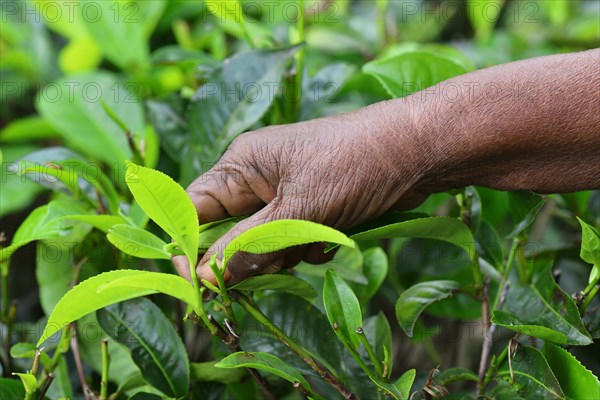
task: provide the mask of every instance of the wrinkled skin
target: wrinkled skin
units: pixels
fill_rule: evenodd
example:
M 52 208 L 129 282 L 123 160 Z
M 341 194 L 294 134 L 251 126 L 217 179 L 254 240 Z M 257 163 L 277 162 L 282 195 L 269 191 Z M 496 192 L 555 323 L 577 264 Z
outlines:
M 421 203 L 429 194 L 472 185 L 479 185 L 502 190 L 527 189 L 545 193 L 600 189 L 600 49 L 589 51 L 536 58 L 488 68 L 454 78 L 406 98 L 378 103 L 350 113 L 289 125 L 267 127 L 238 137 L 216 165 L 190 185 L 188 192 L 196 206 L 201 224 L 233 216 L 251 215 L 218 240 L 199 262 L 197 272 L 200 277 L 215 282 L 207 262 L 215 252 L 220 260 L 222 250 L 231 239 L 249 228 L 268 221 L 287 218 L 311 220 L 340 229 L 349 228 L 393 209 L 408 209 Z M 315 263 L 325 262 L 332 253 L 323 254 L 323 245 L 315 244 L 263 255 L 238 252 L 229 260 L 225 277 L 227 282 L 234 283 L 253 275 L 271 272 L 296 265 L 301 259 Z M 189 279 L 189 267 L 184 257 L 178 256 L 173 261 L 179 273 Z

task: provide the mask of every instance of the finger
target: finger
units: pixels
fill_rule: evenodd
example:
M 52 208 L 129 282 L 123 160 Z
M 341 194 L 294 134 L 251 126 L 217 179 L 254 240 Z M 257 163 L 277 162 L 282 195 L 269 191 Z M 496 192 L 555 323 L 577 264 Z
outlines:
M 232 284 L 236 283 L 251 276 L 259 274 L 265 270 L 280 270 L 285 261 L 285 255 L 291 251 L 288 249 L 278 251 L 264 254 L 255 254 L 243 251 L 238 251 L 227 261 L 227 268 L 224 274 L 224 278 L 227 283 Z M 274 211 L 275 207 L 271 203 L 250 217 L 238 223 L 228 232 L 214 243 L 205 254 L 202 258 L 197 269 L 198 276 L 202 279 L 206 279 L 212 283 L 215 283 L 215 278 L 208 263 L 211 257 L 217 253 L 217 260 L 222 260 L 225 247 L 236 237 L 243 232 L 258 225 L 277 219 Z
M 232 216 L 240 216 L 253 213 L 257 211 L 265 205 L 265 201 L 255 193 L 253 189 L 244 177 L 243 173 L 239 171 L 224 167 L 218 164 L 217 166 L 195 180 L 186 190 L 196 208 L 198 214 L 199 222 L 204 223 L 215 221 Z
M 309 245 L 303 258 L 303 262 L 304 261 L 311 264 L 322 264 L 330 261 L 333 259 L 339 248 L 339 246 L 327 252 L 325 250 L 328 244 L 326 243 L 315 243 L 310 245 Z

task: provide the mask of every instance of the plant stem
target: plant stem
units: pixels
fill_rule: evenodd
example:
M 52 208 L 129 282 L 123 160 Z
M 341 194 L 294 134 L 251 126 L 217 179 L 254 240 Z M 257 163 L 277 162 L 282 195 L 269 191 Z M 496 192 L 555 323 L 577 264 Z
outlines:
M 496 373 L 498 368 L 502 363 L 508 354 L 508 346 L 503 349 L 503 350 L 498 357 L 494 356 L 492 359 L 490 367 L 487 372 L 481 384 L 480 393 L 484 393 L 491 380 Z
M 101 345 L 102 347 L 102 369 L 101 373 L 100 396 L 100 400 L 107 400 L 108 396 L 108 391 L 109 369 L 110 359 L 108 349 L 108 339 L 104 338 Z
M 492 339 L 490 335 L 491 331 L 491 323 L 489 303 L 489 289 L 490 279 L 487 275 L 483 289 L 483 297 L 481 306 L 483 327 L 482 326 L 483 335 L 482 348 L 478 373 L 479 381 L 477 387 L 477 392 L 480 396 L 482 394 L 481 390 L 486 372 L 489 359 L 491 353 Z
M 235 316 L 232 309 L 232 303 L 231 298 L 228 293 L 227 288 L 224 281 L 224 272 L 227 265 L 223 265 L 223 268 L 220 268 L 217 263 L 216 254 L 209 261 L 209 265 L 214 275 L 218 285 L 222 299 L 222 304 L 224 307 L 225 313 L 228 319 L 233 325 L 234 327 L 237 325 Z
M 71 349 L 73 353 L 73 356 L 80 381 L 84 395 L 86 400 L 91 400 L 90 391 L 86 381 L 80 354 L 77 338 L 76 323 L 73 323 L 71 328 L 72 330 L 71 345 Z
M 304 61 L 304 49 L 302 48 L 298 50 L 295 56 L 296 68 L 296 72 L 294 80 L 294 95 L 293 99 L 294 105 L 293 109 L 294 121 L 298 119 L 301 103 L 303 79 Z M 298 42 L 301 43 L 305 41 L 305 25 L 304 0 L 298 0 L 297 8 L 298 12 L 296 26 L 298 37 Z
M 600 289 L 600 283 L 596 283 L 590 291 L 585 295 L 585 299 L 584 300 L 580 306 L 580 314 L 583 316 L 585 313 L 587 308 L 593 299 Z
M 296 354 L 308 365 L 341 394 L 346 399 L 357 399 L 357 397 L 346 388 L 342 382 L 338 380 L 332 372 L 328 371 L 326 367 L 317 362 L 305 349 L 298 345 L 289 337 L 269 320 L 255 305 L 250 303 L 248 299 L 240 296 L 237 300 L 244 310 L 265 327 L 280 341 Z
M 384 375 L 382 364 L 378 360 L 366 336 L 362 327 L 356 328 L 356 333 L 359 335 L 361 342 L 373 364 L 377 374 L 383 379 L 386 379 Z
M 388 0 L 377 0 L 376 4 L 377 8 L 377 24 L 379 40 L 380 48 L 384 48 L 387 42 L 387 19 L 386 21 L 388 6 Z
M 9 271 L 9 259 L 0 261 L 0 289 L 2 293 L 1 301 L 0 306 L 0 316 L 3 319 L 7 317 L 9 305 L 8 281 Z M 2 248 L 1 244 L 0 248 Z
M 55 377 L 55 373 L 49 372 L 51 373 L 48 373 L 46 378 L 43 382 L 42 386 L 39 392 L 38 397 L 39 400 L 43 400 L 44 399 L 47 392 Z
M 471 216 L 472 194 L 468 193 L 466 187 L 461 193 L 455 197 L 460 208 L 460 218 L 471 230 Z M 473 251 L 473 255 L 469 255 L 471 268 L 474 281 L 477 289 L 476 294 L 478 297 L 479 293 L 483 286 L 483 278 L 481 274 L 479 263 L 479 258 L 474 248 Z

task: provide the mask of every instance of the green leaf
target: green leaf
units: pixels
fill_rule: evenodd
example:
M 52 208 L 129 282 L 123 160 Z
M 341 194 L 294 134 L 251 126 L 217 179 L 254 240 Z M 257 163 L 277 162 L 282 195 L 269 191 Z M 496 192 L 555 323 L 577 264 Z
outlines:
M 506 328 L 558 344 L 587 345 L 593 343 L 583 324 L 577 307 L 569 295 L 564 292 L 556 283 L 551 274 L 551 262 L 533 269 L 534 275 L 530 284 L 526 285 L 517 280 L 512 281 L 502 309 L 494 311 L 491 322 Z
M 397 301 L 395 306 L 396 314 L 400 326 L 410 338 L 413 334 L 413 329 L 416 321 L 420 314 L 431 304 L 437 301 L 447 298 L 460 289 L 460 283 L 453 281 L 445 281 L 431 281 L 419 283 L 410 287 L 401 294 Z
M 371 379 L 377 386 L 381 390 L 387 395 L 397 400 L 409 400 L 410 391 L 416 375 L 416 369 L 412 369 L 405 372 L 397 381 L 392 384 L 380 381 L 379 379 L 374 379 L 372 376 Z
M 305 388 L 310 390 L 310 386 L 304 377 L 297 371 L 285 363 L 275 355 L 259 352 L 238 352 L 229 355 L 214 365 L 219 368 L 235 368 L 244 367 L 253 368 L 266 371 L 278 376 L 294 384 L 299 383 Z
M 592 264 L 593 268 L 589 277 L 589 284 L 600 278 L 600 234 L 596 228 L 588 224 L 578 217 L 577 218 L 582 228 L 582 234 L 580 254 L 581 259 L 588 263 Z
M 535 348 L 530 346 L 518 346 L 517 350 L 512 359 L 512 366 L 515 382 L 514 386 L 520 395 L 527 399 L 566 399 L 560 385 L 541 352 Z M 507 361 L 498 369 L 498 377 L 507 379 L 511 376 Z
M 203 253 L 207 251 L 213 243 L 227 232 L 237 224 L 242 218 L 237 217 L 233 217 L 222 220 L 200 225 L 199 229 L 200 229 L 198 249 L 198 253 Z
M 21 247 L 32 241 L 54 238 L 64 237 L 70 232 L 72 227 L 63 220 L 67 216 L 71 213 L 85 213 L 84 209 L 80 207 L 76 201 L 66 200 L 68 201 L 55 200 L 32 211 L 21 224 L 14 235 L 11 245 L 5 248 L 0 249 L 0 260 L 4 260 Z
M 223 269 L 234 253 L 241 251 L 257 254 L 268 253 L 299 245 L 320 242 L 325 242 L 354 247 L 354 242 L 341 232 L 327 226 L 308 221 L 302 220 L 283 219 L 269 222 L 253 227 L 234 238 L 225 248 L 223 252 Z
M 416 370 L 414 369 L 405 371 L 399 379 L 394 382 L 394 387 L 400 392 L 403 399 L 408 399 L 410 394 L 410 390 L 413 384 L 414 380 L 416 376 Z
M 193 203 L 183 188 L 168 176 L 158 171 L 128 163 L 126 181 L 136 201 L 146 214 L 173 238 L 183 250 L 189 261 L 190 265 L 196 265 L 198 254 L 199 225 L 197 212 Z
M 242 369 L 231 369 L 217 368 L 215 365 L 217 361 L 207 361 L 209 362 L 195 363 L 191 363 L 190 368 L 192 380 L 203 382 L 217 382 L 225 384 L 230 384 L 239 383 L 248 374 Z
M 317 296 L 315 289 L 306 281 L 291 275 L 278 274 L 274 275 L 264 275 L 252 277 L 231 287 L 231 289 L 246 291 L 269 290 L 283 291 L 303 298 L 309 299 Z
M 286 334 L 307 350 L 315 359 L 334 370 L 339 366 L 339 362 L 343 355 L 342 346 L 330 326 L 325 315 L 313 305 L 300 297 L 292 296 L 279 292 L 273 292 L 257 299 L 257 304 L 265 315 Z M 311 374 L 315 372 L 295 355 L 290 353 L 287 347 L 274 338 L 273 332 L 259 324 L 254 323 L 248 315 L 239 324 L 245 327 L 244 333 L 240 339 L 240 346 L 248 351 L 259 351 L 275 354 L 282 358 L 286 363 L 307 374 Z M 303 321 L 299 326 L 298 321 Z
M 545 199 L 535 193 L 528 191 L 514 191 L 508 192 L 509 202 L 509 209 L 511 213 L 515 227 L 508 237 L 511 238 L 525 231 L 533 221 L 544 204 L 545 203 Z
M 109 229 L 116 225 L 121 224 L 126 224 L 127 221 L 121 216 L 113 215 L 71 215 L 65 218 L 72 220 L 80 221 L 90 225 L 100 230 L 105 233 L 108 233 Z
M 363 326 L 363 330 L 368 340 L 371 345 L 378 360 L 381 362 L 386 358 L 385 353 L 391 354 L 392 348 L 392 335 L 390 326 L 384 314 L 381 311 L 377 314 L 364 319 Z M 365 360 L 369 358 L 364 351 L 363 357 Z M 388 365 L 389 371 L 392 369 L 392 365 Z
M 384 250 L 380 247 L 373 247 L 363 251 L 363 270 L 364 274 L 367 278 L 367 285 L 360 285 L 354 284 L 352 287 L 357 296 L 362 301 L 360 302 L 365 303 L 373 297 L 380 287 L 387 275 L 388 271 L 388 257 Z
M 97 72 L 92 74 L 72 76 L 58 80 L 52 86 L 40 93 L 36 102 L 39 113 L 60 133 L 62 137 L 74 147 L 83 153 L 117 167 L 122 166 L 124 160 L 130 158 L 132 154 L 130 150 L 125 132 L 107 115 L 101 104 L 101 99 L 124 121 L 131 130 L 131 135 L 142 134 L 144 126 L 144 114 L 141 102 L 137 99 L 136 95 L 129 90 L 116 75 L 106 72 Z M 56 88 L 56 92 L 50 92 L 51 88 Z M 86 134 L 81 133 L 84 126 Z M 128 44 L 128 39 L 122 42 Z M 71 93 L 69 88 L 73 88 Z
M 3 144 L 9 143 L 24 142 L 42 139 L 48 139 L 56 137 L 57 133 L 44 119 L 39 116 L 35 115 L 36 116 L 22 117 L 11 122 L 0 130 L 0 139 Z M 3 160 L 6 162 L 10 160 Z
M 111 226 L 107 234 L 108 240 L 118 249 L 122 252 L 139 258 L 158 259 L 164 259 L 169 260 L 172 255 L 163 249 L 166 243 L 155 235 L 143 229 L 129 225 L 123 224 Z
M 363 72 L 375 77 L 393 98 L 399 98 L 427 88 L 455 76 L 463 74 L 469 71 L 465 66 L 446 54 L 426 47 L 405 46 L 407 47 L 400 49 L 390 56 L 385 56 L 367 63 L 362 68 Z
M 475 255 L 475 249 L 473 237 L 471 232 L 463 222 L 455 218 L 447 217 L 431 217 L 427 218 L 417 218 L 376 227 L 357 233 L 351 235 L 350 238 L 356 241 L 380 239 L 398 237 L 425 238 L 446 241 L 464 249 L 471 260 Z
M 240 23 L 244 17 L 242 10 L 242 4 L 237 0 L 206 0 L 205 3 L 208 11 L 220 18 L 220 22 L 230 21 L 228 22 Z
M 13 371 L 12 375 L 18 376 L 21 380 L 26 394 L 31 395 L 35 393 L 37 389 L 37 382 L 36 378 L 33 374 L 27 373 L 14 373 Z M 30 397 L 26 396 L 25 399 L 29 398 Z
M 505 0 L 467 0 L 467 13 L 470 21 L 475 31 L 476 38 L 481 41 L 487 41 L 491 36 L 494 28 L 500 16 Z
M 253 50 L 237 53 L 225 61 L 223 65 L 194 96 L 189 111 L 189 142 L 184 148 L 181 177 L 182 184 L 188 184 L 203 172 L 203 168 L 216 162 L 232 140 L 238 135 L 254 126 L 268 110 L 275 98 L 269 89 L 279 85 L 286 66 L 301 46 L 294 46 L 277 50 Z
M 188 393 L 190 378 L 188 356 L 183 343 L 171 323 L 157 306 L 148 299 L 138 298 L 110 306 L 97 311 L 97 318 L 104 331 L 110 335 L 116 341 L 124 345 L 130 350 L 132 358 L 140 370 L 145 380 L 153 386 L 171 397 L 182 397 Z
M 358 300 L 350 287 L 335 271 L 330 269 L 326 272 L 323 291 L 323 301 L 327 316 L 329 321 L 337 335 L 343 339 L 345 345 L 349 346 L 352 349 L 357 351 L 360 346 L 360 338 L 356 331 L 357 328 L 362 327 L 362 314 Z
M 575 399 L 592 399 L 597 397 L 600 392 L 600 382 L 597 377 L 577 360 L 573 355 L 563 348 L 553 345 L 549 343 L 545 343 L 541 351 L 557 379 L 561 388 L 568 398 Z
M 148 64 L 149 58 L 148 46 L 144 32 L 140 10 L 144 2 L 100 2 L 94 3 L 100 18 L 89 18 L 84 15 L 83 22 L 87 30 L 99 45 L 105 55 L 112 63 L 125 70 L 140 70 Z
M 115 277 L 113 280 L 98 288 L 98 293 L 107 292 L 109 293 L 116 289 L 122 290 L 128 288 L 139 290 L 145 290 L 152 294 L 157 293 L 163 293 L 178 299 L 190 305 L 195 306 L 195 300 L 194 289 L 190 282 L 179 276 L 172 274 L 144 271 L 132 271 L 136 274 L 129 274 L 122 277 Z
M 502 268 L 504 261 L 504 247 L 498 234 L 492 225 L 484 219 L 482 219 L 478 230 L 475 236 L 476 246 L 477 251 L 480 256 L 492 264 L 495 268 L 499 270 Z
M 92 312 L 109 305 L 133 298 L 155 293 L 155 290 L 143 289 L 134 289 L 130 287 L 118 287 L 98 293 L 98 289 L 110 282 L 120 278 L 136 275 L 145 271 L 127 270 L 117 270 L 100 274 L 86 280 L 78 284 L 63 296 L 54 309 L 49 317 L 45 328 L 37 344 L 38 347 L 55 333 L 59 331 L 65 326 L 74 321 Z
M 6 145 L 2 144 L 0 152 L 0 157 L 3 161 L 0 165 L 0 177 L 2 180 L 2 190 L 0 190 L 0 218 L 10 213 L 23 209 L 29 205 L 43 188 L 39 185 L 28 180 L 24 181 L 18 174 L 18 166 L 14 163 L 25 155 L 35 151 L 36 147 L 29 145 Z
M 471 381 L 476 382 L 479 380 L 477 374 L 470 370 L 465 368 L 450 368 L 441 372 L 434 377 L 442 386 L 446 386 L 452 383 L 460 381 Z
M 23 383 L 15 379 L 11 379 L 0 377 L 0 398 L 5 399 L 24 399 L 26 394 L 24 388 Z

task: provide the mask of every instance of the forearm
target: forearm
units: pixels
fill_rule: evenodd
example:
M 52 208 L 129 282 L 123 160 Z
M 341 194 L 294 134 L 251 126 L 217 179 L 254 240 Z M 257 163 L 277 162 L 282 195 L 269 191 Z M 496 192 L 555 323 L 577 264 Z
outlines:
M 406 99 L 395 100 L 390 107 L 409 107 L 419 136 L 424 169 L 422 187 L 423 191 L 433 192 L 475 184 L 503 190 L 528 189 L 548 193 L 600 188 L 600 49 L 585 52 L 545 57 L 501 65 L 461 76 L 441 83 L 427 90 L 414 94 Z

